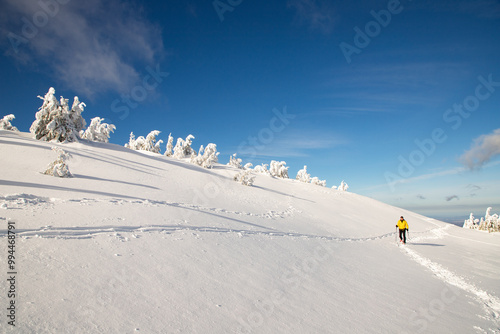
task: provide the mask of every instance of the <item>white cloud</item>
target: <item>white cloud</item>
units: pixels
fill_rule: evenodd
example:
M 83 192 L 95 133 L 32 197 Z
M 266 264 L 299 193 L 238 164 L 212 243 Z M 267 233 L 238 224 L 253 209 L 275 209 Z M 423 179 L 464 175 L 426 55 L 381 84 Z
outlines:
M 95 0 L 81 1 L 70 1 L 66 4 L 60 4 L 56 1 L 6 0 L 6 9 L 0 17 L 0 21 L 10 32 L 27 39 L 27 43 L 20 43 L 17 48 L 11 46 L 9 53 L 24 65 L 28 65 L 37 70 L 50 73 L 56 81 L 81 94 L 91 96 L 101 90 L 105 91 L 109 90 L 121 93 L 129 91 L 139 80 L 143 68 L 149 65 L 155 65 L 164 54 L 161 33 L 157 25 L 150 23 L 144 17 L 142 9 L 129 3 L 117 0 L 103 1 Z M 39 3 L 57 3 L 57 8 L 51 7 L 46 24 L 40 24 L 33 36 L 28 36 L 22 31 L 26 20 L 33 24 L 37 12 L 41 18 L 44 12 Z
M 330 34 L 333 30 L 335 22 L 335 16 L 330 4 L 326 1 L 320 0 L 289 0 L 287 6 L 296 10 L 296 19 L 298 23 L 308 25 L 311 30 L 318 30 L 324 34 Z
M 485 163 L 489 161 L 496 156 L 500 154 L 500 129 L 496 129 L 492 134 L 483 135 L 475 139 L 470 149 L 463 154 L 460 158 L 460 161 L 471 169 L 476 168 L 481 168 Z

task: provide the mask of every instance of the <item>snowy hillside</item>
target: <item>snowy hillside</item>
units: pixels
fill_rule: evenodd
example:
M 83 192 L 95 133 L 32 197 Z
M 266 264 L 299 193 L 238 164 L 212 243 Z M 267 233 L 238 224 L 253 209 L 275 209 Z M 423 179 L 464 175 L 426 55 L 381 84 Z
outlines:
M 37 141 L 29 134 L 0 130 L 0 205 L 2 282 L 0 286 L 0 304 L 3 310 L 0 328 L 1 333 L 406 333 L 500 333 L 500 235 L 459 228 L 351 193 L 299 182 L 257 175 L 253 186 L 245 186 L 233 181 L 236 169 L 220 164 L 208 169 L 156 154 L 139 152 L 112 144 L 88 142 L 57 144 Z M 41 174 L 57 155 L 51 148 L 54 144 L 72 155 L 67 164 L 74 178 L 59 178 Z M 410 225 L 410 242 L 405 247 L 395 243 L 395 223 L 402 214 Z M 8 267 L 9 240 L 15 240 L 15 258 Z M 15 326 L 8 323 L 13 320 L 3 313 L 14 302 Z M 15 239 L 7 236 L 8 225 L 15 227 Z M 16 296 L 7 297 L 13 288 Z

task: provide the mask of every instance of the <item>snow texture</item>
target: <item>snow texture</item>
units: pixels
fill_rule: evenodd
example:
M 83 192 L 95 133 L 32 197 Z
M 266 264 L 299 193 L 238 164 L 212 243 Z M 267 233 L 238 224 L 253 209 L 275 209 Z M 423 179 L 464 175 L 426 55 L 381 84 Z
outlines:
M 54 159 L 53 144 L 35 140 L 31 134 L 0 130 L 0 174 L 0 248 L 6 252 L 0 262 L 6 263 L 8 246 L 7 223 L 15 221 L 17 278 L 16 293 L 16 329 L 10 330 L 5 313 L 0 322 L 0 332 L 33 333 L 414 333 L 498 333 L 500 329 L 500 233 L 481 233 L 442 222 L 350 192 L 279 179 L 253 169 L 254 185 L 246 188 L 232 179 L 241 170 L 217 163 L 207 169 L 158 154 L 140 154 L 115 144 L 87 142 L 56 144 L 70 155 L 72 178 L 64 179 L 42 175 L 39 167 Z M 397 245 L 394 225 L 402 214 L 408 222 L 411 230 L 407 245 Z M 6 308 L 9 287 L 6 281 L 0 287 L 0 303 Z

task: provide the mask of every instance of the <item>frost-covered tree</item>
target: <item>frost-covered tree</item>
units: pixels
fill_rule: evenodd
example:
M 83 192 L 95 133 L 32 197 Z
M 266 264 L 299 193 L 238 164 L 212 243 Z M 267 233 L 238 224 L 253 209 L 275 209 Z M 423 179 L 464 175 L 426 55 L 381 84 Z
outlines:
M 285 167 L 286 163 L 287 162 L 283 161 L 280 162 L 272 160 L 270 166 L 269 171 L 271 176 L 277 177 L 280 178 L 289 178 L 288 173 L 288 168 L 290 167 Z
M 259 173 L 267 175 L 270 175 L 270 173 L 268 169 L 268 165 L 266 164 L 262 164 L 254 167 L 253 171 Z
M 0 129 L 5 130 L 15 131 L 19 131 L 19 130 L 9 122 L 16 118 L 15 117 L 13 114 L 10 114 L 5 116 L 1 119 L 0 120 Z
M 252 163 L 248 163 L 244 165 L 243 168 L 243 169 L 248 170 L 252 169 L 253 165 Z
M 464 221 L 463 227 L 473 229 L 482 230 L 490 232 L 500 232 L 500 220 L 498 214 L 491 214 L 492 207 L 488 207 L 486 211 L 485 216 L 480 219 L 475 219 L 471 212 L 469 219 Z
M 317 177 L 313 177 L 310 182 L 311 182 L 311 184 L 317 185 L 325 187 L 326 185 L 326 180 L 321 180 Z
M 244 185 L 251 186 L 253 185 L 255 178 L 255 176 L 251 174 L 251 170 L 243 170 L 241 171 L 233 177 L 234 180 Z
M 173 139 L 174 139 L 171 135 L 171 133 L 170 133 L 168 138 L 167 143 L 165 155 L 168 156 L 172 156 L 173 146 Z
M 178 138 L 175 146 L 173 150 L 173 157 L 177 159 L 181 159 L 192 156 L 192 154 L 196 154 L 196 153 L 191 147 L 192 143 L 192 139 L 196 138 L 191 134 L 187 136 L 185 140 L 181 138 Z
M 310 174 L 307 173 L 307 167 L 308 166 L 304 165 L 304 168 L 298 171 L 296 178 L 296 180 L 300 181 L 301 182 L 309 183 L 311 180 Z
M 101 123 L 105 118 L 96 117 L 91 119 L 91 123 L 85 131 L 80 131 L 80 138 L 96 142 L 105 142 L 105 143 L 109 142 L 110 135 L 116 128 L 114 124 Z
M 44 174 L 64 178 L 69 177 L 73 177 L 69 170 L 69 168 L 66 162 L 70 157 L 70 155 L 60 148 L 55 146 L 51 148 L 58 154 L 58 155 L 55 161 L 49 164 L 47 168 L 44 172 Z
M 69 100 L 61 97 L 59 102 L 55 96 L 55 90 L 52 86 L 44 97 L 37 96 L 44 101 L 36 115 L 36 119 L 30 127 L 30 132 L 34 134 L 36 139 L 48 141 L 55 140 L 61 142 L 77 142 L 80 131 L 84 129 L 86 124 L 81 114 L 84 111 L 85 103 L 79 101 L 78 97 L 75 95 L 71 110 L 69 107 Z
M 131 132 L 129 138 L 129 142 L 124 145 L 127 148 L 134 150 L 139 150 L 138 145 L 142 145 L 142 143 L 138 143 L 133 132 Z
M 161 132 L 157 130 L 153 130 L 146 137 L 143 150 L 156 153 L 160 153 L 161 151 L 160 145 L 163 143 L 163 140 L 157 140 L 156 138 L 160 133 Z
M 230 155 L 230 160 L 228 164 L 227 162 L 227 166 L 230 166 L 240 169 L 244 168 L 242 166 L 242 159 L 238 158 L 236 153 L 234 153 L 231 157 Z
M 337 189 L 341 191 L 348 191 L 346 190 L 350 187 L 346 184 L 348 183 L 343 182 L 345 181 L 343 180 Z
M 193 154 L 191 158 L 191 163 L 193 163 L 201 166 L 205 168 L 212 168 L 213 165 L 218 162 L 218 158 L 219 152 L 217 152 L 216 144 L 211 143 L 210 142 L 204 150 L 203 146 L 201 146 L 197 156 Z
M 125 147 L 129 148 L 133 150 L 140 150 L 147 151 L 155 153 L 160 153 L 161 149 L 160 146 L 163 141 L 161 140 L 157 140 L 156 138 L 161 132 L 157 130 L 152 130 L 145 139 L 142 135 L 135 140 L 135 135 L 131 131 L 129 142 L 125 144 Z

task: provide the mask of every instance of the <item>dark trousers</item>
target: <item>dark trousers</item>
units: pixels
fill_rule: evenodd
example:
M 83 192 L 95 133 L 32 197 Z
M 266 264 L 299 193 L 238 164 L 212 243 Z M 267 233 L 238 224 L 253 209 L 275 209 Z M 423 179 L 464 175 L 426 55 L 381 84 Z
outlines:
M 406 242 L 406 229 L 399 229 L 399 235 L 401 241 L 402 239 L 405 244 Z

